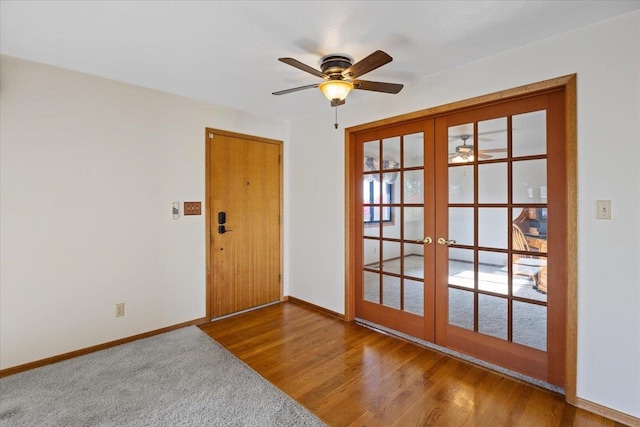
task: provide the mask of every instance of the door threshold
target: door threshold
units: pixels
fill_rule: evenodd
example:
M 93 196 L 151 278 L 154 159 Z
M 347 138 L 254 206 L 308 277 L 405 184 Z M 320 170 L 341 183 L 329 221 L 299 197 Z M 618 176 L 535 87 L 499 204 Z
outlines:
M 488 369 L 519 380 L 532 384 L 556 393 L 565 394 L 564 389 L 555 385 L 543 381 L 505 368 L 470 356 L 435 344 L 412 336 L 359 318 L 355 318 L 355 323 L 361 326 L 383 333 L 401 338 L 428 348 L 471 363 L 484 367 Z
M 214 322 L 241 314 L 256 310 L 273 305 L 278 304 L 281 302 L 279 300 L 273 302 L 253 307 L 221 316 L 210 319 L 210 322 Z

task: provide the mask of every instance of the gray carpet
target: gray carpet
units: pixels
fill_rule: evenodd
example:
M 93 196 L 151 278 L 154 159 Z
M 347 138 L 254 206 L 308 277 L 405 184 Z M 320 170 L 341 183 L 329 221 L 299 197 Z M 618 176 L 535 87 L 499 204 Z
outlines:
M 319 419 L 270 383 L 196 327 L 191 326 L 109 349 L 10 376 L 0 379 L 0 426 L 243 426 L 325 426 Z

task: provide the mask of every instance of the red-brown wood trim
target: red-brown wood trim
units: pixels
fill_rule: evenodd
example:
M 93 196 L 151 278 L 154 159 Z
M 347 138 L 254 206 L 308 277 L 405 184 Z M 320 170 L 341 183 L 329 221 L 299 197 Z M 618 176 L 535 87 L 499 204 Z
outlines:
M 424 251 L 424 269 L 423 273 L 424 291 L 424 339 L 430 342 L 435 342 L 436 338 L 436 304 L 437 298 L 435 288 L 437 282 L 433 274 L 426 274 L 426 267 L 432 265 L 436 265 L 437 261 L 436 253 L 437 249 L 436 217 L 435 204 L 431 203 L 423 207 L 424 235 L 421 237 L 432 237 L 432 243 L 423 245 Z M 424 201 L 435 199 L 436 192 L 435 190 L 436 170 L 432 169 L 428 170 L 426 165 L 436 164 L 436 157 L 435 120 L 425 120 L 423 153 L 424 157 L 423 163 L 424 173 Z
M 349 264 L 354 258 L 353 250 L 355 243 L 355 227 L 351 226 L 355 223 L 354 217 L 355 215 L 353 207 L 356 206 L 355 194 L 354 193 L 356 168 L 352 163 L 356 157 L 353 152 L 355 149 L 355 134 L 352 134 L 345 130 L 345 188 L 345 256 L 345 313 L 344 317 L 346 321 L 353 321 L 355 317 L 355 290 L 351 289 L 356 281 L 355 276 L 356 268 L 349 268 Z
M 366 301 L 362 301 L 362 306 L 358 309 L 362 312 L 362 317 L 375 324 L 382 325 L 396 331 L 402 332 L 414 337 L 421 338 L 424 336 L 424 330 L 425 326 L 424 317 L 408 312 L 402 313 L 402 316 L 398 316 L 398 310 L 390 307 Z
M 577 77 L 574 73 L 566 83 L 564 92 L 565 124 L 566 163 L 567 213 L 566 225 L 567 235 L 567 268 L 566 275 L 567 279 L 566 294 L 566 339 L 565 362 L 565 375 L 564 388 L 566 401 L 575 406 L 577 402 L 577 289 L 578 283 L 577 270 L 577 255 L 578 251 L 577 230 L 577 145 Z
M 559 284 L 565 285 L 561 292 L 557 292 L 558 287 L 549 286 L 547 297 L 548 301 L 547 322 L 547 342 L 554 345 L 548 345 L 549 365 L 549 383 L 564 386 L 566 328 L 558 328 L 553 326 L 558 324 L 567 323 L 566 317 L 567 271 L 565 267 L 568 263 L 566 219 L 569 213 L 567 209 L 567 191 L 566 174 L 564 168 L 566 164 L 566 156 L 564 106 L 564 92 L 557 92 L 548 95 L 549 102 L 547 120 L 548 155 L 547 160 L 547 185 L 554 196 L 549 198 L 547 204 L 549 211 L 556 215 L 561 214 L 561 218 L 549 218 L 549 224 L 554 220 L 554 224 L 548 226 L 550 235 L 547 255 L 549 280 Z
M 572 74 L 543 81 L 472 98 L 413 112 L 350 127 L 344 130 L 347 134 L 358 133 L 414 120 L 421 120 L 427 118 L 432 118 L 452 112 L 457 112 L 466 109 L 483 107 L 483 105 L 525 96 L 533 94 L 538 94 L 548 90 L 552 90 L 565 87 L 576 75 Z
M 112 341 L 66 353 L 8 368 L 0 370 L 0 378 L 29 370 L 51 364 L 70 359 L 123 344 L 146 338 L 185 327 L 194 325 L 199 326 L 208 322 L 208 318 L 201 318 L 189 321 L 159 329 L 136 335 Z
M 290 296 L 288 296 L 286 301 L 290 303 L 300 305 L 329 315 L 337 318 L 344 321 L 345 320 L 345 316 L 341 314 L 316 305 L 306 301 Z
M 471 355 L 476 358 L 546 381 L 547 373 L 547 353 L 527 346 L 523 346 L 485 335 L 481 336 L 477 333 L 452 325 L 448 325 L 447 330 L 447 348 Z M 518 350 L 518 357 L 512 357 L 514 351 L 517 346 Z
M 435 290 L 435 343 L 444 347 L 448 346 L 447 338 L 448 310 L 448 272 L 449 266 L 448 247 L 437 244 L 437 240 L 441 237 L 449 240 L 449 232 L 447 222 L 437 220 L 434 225 L 435 232 L 433 238 L 434 242 L 435 260 L 434 286 Z M 434 179 L 440 182 L 448 182 L 448 154 L 445 150 L 436 148 L 434 154 Z M 435 195 L 433 212 L 436 217 L 448 218 L 448 192 L 436 190 Z M 448 123 L 446 118 L 438 116 L 435 120 L 435 140 L 434 145 L 441 140 L 448 141 Z M 440 208 L 436 212 L 435 208 Z

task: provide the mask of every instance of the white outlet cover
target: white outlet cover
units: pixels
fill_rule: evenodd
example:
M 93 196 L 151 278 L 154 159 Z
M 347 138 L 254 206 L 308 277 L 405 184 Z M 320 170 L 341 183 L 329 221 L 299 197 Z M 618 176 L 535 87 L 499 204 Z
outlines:
M 612 217 L 611 206 L 611 200 L 597 200 L 597 214 L 596 218 L 599 219 L 611 219 Z

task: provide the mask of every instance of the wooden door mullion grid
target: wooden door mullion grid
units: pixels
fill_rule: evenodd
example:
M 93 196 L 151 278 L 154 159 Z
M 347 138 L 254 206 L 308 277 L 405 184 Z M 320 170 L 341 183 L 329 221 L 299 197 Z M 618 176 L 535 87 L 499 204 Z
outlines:
M 516 102 L 515 110 L 509 112 L 510 104 L 504 112 L 499 105 L 495 113 L 479 111 L 459 114 L 436 120 L 437 140 L 444 141 L 449 128 L 466 123 L 473 123 L 474 145 L 478 147 L 478 122 L 500 117 L 507 117 L 507 158 L 480 161 L 477 155 L 472 162 L 464 164 L 437 164 L 439 181 L 446 177 L 448 169 L 473 164 L 474 188 L 472 205 L 465 203 L 449 203 L 445 196 L 438 197 L 439 219 L 438 235 L 453 240 L 456 236 L 449 236 L 448 213 L 449 208 L 473 208 L 474 220 L 473 245 L 452 244 L 453 248 L 473 250 L 473 290 L 448 282 L 448 268 L 448 249 L 441 252 L 436 267 L 440 266 L 439 283 L 444 283 L 437 293 L 439 315 L 436 323 L 437 335 L 436 343 L 473 354 L 478 348 L 484 346 L 477 354 L 482 358 L 519 371 L 561 386 L 563 382 L 563 328 L 552 328 L 553 324 L 563 321 L 565 306 L 562 280 L 551 279 L 557 288 L 549 292 L 547 301 L 524 298 L 514 294 L 514 256 L 534 256 L 548 261 L 550 271 L 553 265 L 560 265 L 562 258 L 553 260 L 555 248 L 549 248 L 545 253 L 518 250 L 513 247 L 512 223 L 515 212 L 524 208 L 547 208 L 558 223 L 566 214 L 566 191 L 563 184 L 562 164 L 564 164 L 563 117 L 558 115 L 561 93 L 554 93 Z M 544 351 L 518 344 L 514 346 L 531 364 L 509 365 L 508 355 L 513 350 L 508 347 L 514 343 L 514 302 L 530 304 L 536 306 L 550 307 L 547 312 L 547 345 Z M 532 160 L 546 160 L 549 191 L 553 193 L 553 199 L 545 203 L 517 203 L 513 198 L 513 165 Z M 547 111 L 547 150 L 545 154 L 513 157 L 513 116 L 540 110 Z M 506 340 L 489 336 L 473 336 L 479 333 L 479 299 L 481 295 L 505 299 L 507 303 L 507 335 Z M 479 289 L 479 251 L 505 254 L 508 260 L 507 287 L 506 295 Z M 488 165 L 497 163 L 507 163 L 507 203 L 481 203 L 479 199 L 479 165 Z M 502 208 L 507 210 L 507 249 L 484 247 L 479 240 L 479 209 Z M 473 330 L 468 330 L 448 323 L 448 293 L 447 289 L 456 289 L 473 293 Z M 563 253 L 564 228 L 554 226 L 550 234 L 556 245 L 558 256 Z
M 426 157 L 425 150 L 427 143 L 432 150 L 432 135 L 426 142 L 425 122 L 415 122 L 383 131 L 374 131 L 360 136 L 354 154 L 355 182 L 362 182 L 362 176 L 368 181 L 375 181 L 374 175 L 378 179 L 380 199 L 362 203 L 363 188 L 360 183 L 357 199 L 371 216 L 377 213 L 379 221 L 374 225 L 377 229 L 376 235 L 366 234 L 364 227 L 357 233 L 363 243 L 373 242 L 379 250 L 376 264 L 365 264 L 363 247 L 358 248 L 361 269 L 357 276 L 356 316 L 380 324 L 390 321 L 391 327 L 420 338 L 433 338 L 433 326 L 425 326 L 425 311 L 432 313 L 433 299 L 425 289 L 424 269 L 418 278 L 406 272 L 407 245 L 418 243 L 408 237 L 406 227 L 406 209 L 424 209 L 424 193 L 422 203 L 408 203 L 405 193 L 404 183 L 407 173 L 417 173 L 421 176 L 423 192 L 425 176 L 424 159 L 421 166 L 408 165 L 405 161 L 407 150 L 407 137 L 417 134 L 422 134 L 422 155 Z M 422 283 L 422 315 L 407 310 L 406 289 L 408 281 L 418 281 Z M 361 162 L 365 155 L 364 145 L 370 143 L 378 143 L 376 150 L 380 165 L 375 171 L 365 171 Z M 366 300 L 364 296 L 366 274 L 377 274 L 377 301 Z M 392 200 L 385 200 L 383 196 L 385 174 L 397 174 L 397 185 Z M 389 150 L 384 144 L 397 144 L 398 152 L 398 166 L 389 168 L 382 163 Z M 390 210 L 400 233 L 393 235 L 385 234 L 385 210 Z M 387 261 L 394 256 L 398 256 L 399 271 L 392 271 L 384 266 Z M 386 292 L 397 285 L 398 302 L 391 306 Z M 361 209 L 356 211 L 356 217 L 359 224 L 363 224 L 363 214 Z M 391 254 L 385 253 L 393 245 L 400 246 Z M 393 284 L 384 282 L 391 279 L 397 282 Z

